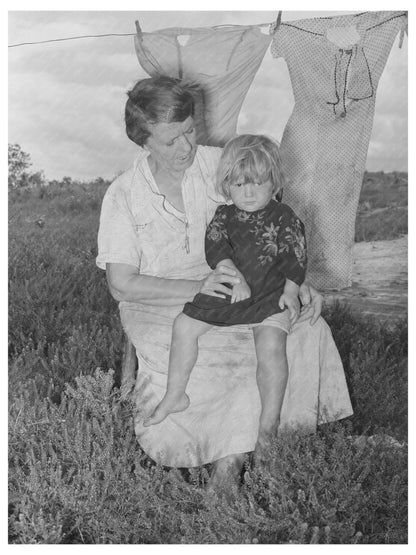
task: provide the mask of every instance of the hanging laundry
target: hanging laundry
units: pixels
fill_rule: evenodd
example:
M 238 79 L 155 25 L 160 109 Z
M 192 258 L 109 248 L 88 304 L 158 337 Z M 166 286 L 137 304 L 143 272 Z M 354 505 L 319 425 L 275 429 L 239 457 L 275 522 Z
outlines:
M 168 28 L 151 33 L 139 32 L 135 37 L 135 47 L 140 64 L 150 76 L 165 75 L 186 80 L 195 84 L 196 98 L 196 127 L 198 143 L 204 145 L 221 146 L 236 133 L 237 121 L 241 106 L 273 36 L 263 33 L 259 26 L 223 26 L 211 28 Z
M 289 70 L 295 101 L 295 106 L 283 133 L 281 151 L 287 182 L 283 198 L 304 222 L 306 229 L 309 262 L 308 279 L 319 289 L 339 289 L 351 285 L 355 220 L 373 121 L 377 86 L 395 38 L 407 26 L 407 12 L 381 11 L 349 15 L 282 22 L 274 35 L 271 47 L 272 57 L 284 57 Z

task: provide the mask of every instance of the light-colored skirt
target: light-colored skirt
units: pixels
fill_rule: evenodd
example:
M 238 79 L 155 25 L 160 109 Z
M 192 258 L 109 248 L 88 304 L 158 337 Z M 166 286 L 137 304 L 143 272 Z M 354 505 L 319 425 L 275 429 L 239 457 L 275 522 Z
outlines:
M 231 454 L 253 451 L 257 438 L 260 410 L 260 400 L 256 382 L 256 358 L 252 331 L 247 326 L 215 327 L 199 339 L 199 355 L 187 388 L 191 403 L 186 411 L 170 415 L 158 425 L 143 427 L 143 420 L 154 408 L 163 396 L 165 391 L 173 320 L 183 307 L 163 307 L 147 306 L 135 303 L 121 303 L 120 310 L 122 325 L 137 351 L 139 367 L 134 394 L 135 412 L 135 432 L 141 446 L 150 457 L 163 465 L 179 467 L 191 467 L 211 462 Z M 347 417 L 353 413 L 341 360 L 330 330 L 322 317 L 312 327 L 307 315 L 294 326 L 287 339 L 287 353 L 289 365 L 289 377 L 281 415 L 281 428 L 314 431 L 319 424 Z

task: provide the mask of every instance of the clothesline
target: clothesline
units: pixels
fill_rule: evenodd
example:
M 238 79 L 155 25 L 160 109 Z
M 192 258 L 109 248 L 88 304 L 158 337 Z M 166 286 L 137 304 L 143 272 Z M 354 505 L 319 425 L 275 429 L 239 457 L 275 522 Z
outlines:
M 8 48 L 12 48 L 21 46 L 43 44 L 53 42 L 75 40 L 89 38 L 99 38 L 117 36 L 123 37 L 128 36 L 135 36 L 137 33 L 107 33 L 109 34 L 86 35 L 51 39 L 39 41 L 16 43 L 17 44 L 8 45 Z M 213 29 L 226 27 L 230 26 L 237 27 L 243 27 L 242 25 L 226 24 L 221 25 L 212 26 Z M 264 23 L 254 24 L 250 26 L 257 27 L 262 27 L 271 26 L 274 22 L 269 22 L 268 23 Z
M 39 41 L 16 43 L 17 44 L 8 45 L 8 48 L 12 48 L 29 45 L 33 45 L 64 41 L 76 40 L 88 38 L 100 38 L 116 36 L 122 37 L 129 36 L 135 36 L 137 33 L 106 33 L 108 34 L 85 35 L 51 39 Z M 288 23 L 281 23 L 281 16 L 282 12 L 280 11 L 275 22 L 261 23 L 251 25 L 254 27 L 271 27 L 273 24 L 273 31 L 276 32 L 280 25 L 295 26 Z M 224 24 L 211 27 L 215 29 L 231 26 L 236 27 L 242 27 L 242 25 Z M 333 16 L 327 16 L 325 17 L 319 17 L 314 19 L 331 19 Z M 362 15 L 367 12 L 361 12 L 353 15 L 357 17 Z M 375 27 L 389 21 L 389 19 L 374 26 Z M 138 31 L 140 28 L 138 22 L 135 23 Z M 306 31 L 307 30 L 296 27 L 300 30 Z M 404 14 L 401 14 L 394 17 L 400 17 Z M 368 31 L 374 27 L 370 27 Z M 311 34 L 317 34 L 316 32 Z
M 62 38 L 51 39 L 47 40 L 30 42 L 26 42 L 9 45 L 8 44 L 8 48 L 12 48 L 21 46 L 30 45 L 34 45 L 48 43 L 52 42 L 65 41 L 82 39 L 89 38 L 98 38 L 114 36 L 133 36 L 137 33 L 133 33 L 117 34 L 113 33 L 111 34 L 89 35 L 77 36 Z

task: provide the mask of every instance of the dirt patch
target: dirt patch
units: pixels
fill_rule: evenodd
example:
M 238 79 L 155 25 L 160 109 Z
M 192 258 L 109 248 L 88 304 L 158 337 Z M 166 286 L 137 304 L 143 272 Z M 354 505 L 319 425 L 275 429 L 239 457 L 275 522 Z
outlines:
M 384 241 L 361 242 L 354 245 L 353 283 L 351 287 L 336 292 L 328 291 L 324 293 L 326 303 L 330 303 L 337 299 L 344 301 L 350 306 L 361 313 L 374 315 L 383 320 L 390 319 L 394 320 L 407 318 L 408 308 L 408 238 L 405 236 L 394 240 Z

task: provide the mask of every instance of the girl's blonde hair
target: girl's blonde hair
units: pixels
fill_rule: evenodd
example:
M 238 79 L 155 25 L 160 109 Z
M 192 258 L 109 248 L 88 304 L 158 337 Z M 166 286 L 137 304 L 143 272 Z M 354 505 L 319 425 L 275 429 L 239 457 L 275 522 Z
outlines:
M 236 137 L 228 141 L 225 146 L 219 162 L 217 173 L 217 188 L 228 200 L 230 197 L 230 185 L 238 183 L 262 183 L 270 179 L 273 184 L 273 188 L 274 193 L 278 193 L 281 201 L 281 192 L 284 186 L 284 178 L 279 148 L 279 144 L 274 140 L 264 135 L 243 134 Z

